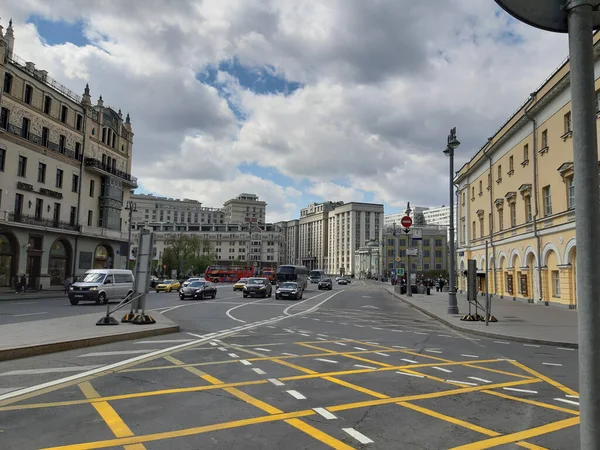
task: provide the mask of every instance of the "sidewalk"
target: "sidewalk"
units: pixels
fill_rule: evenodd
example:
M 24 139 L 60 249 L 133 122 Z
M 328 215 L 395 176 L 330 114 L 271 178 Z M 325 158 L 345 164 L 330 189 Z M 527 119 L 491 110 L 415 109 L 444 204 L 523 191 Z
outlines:
M 40 291 L 29 291 L 26 293 L 15 293 L 13 288 L 6 288 L 4 287 L 0 288 L 0 302 L 5 301 L 31 300 L 34 299 L 51 298 L 55 297 L 66 296 L 64 293 L 64 287 L 60 286 L 54 286 L 49 289 Z
M 422 294 L 415 294 L 411 297 L 397 294 L 392 286 L 386 286 L 387 291 L 400 300 L 409 305 L 457 330 L 483 336 L 526 343 L 546 345 L 557 345 L 570 348 L 578 348 L 578 310 L 569 310 L 552 307 L 529 304 L 493 297 L 491 309 L 492 315 L 499 320 L 495 323 L 491 323 L 486 327 L 485 322 L 460 321 L 461 317 L 468 314 L 468 303 L 466 299 L 466 295 L 457 293 L 459 315 L 447 315 L 448 297 L 448 292 L 439 293 L 433 292 L 429 296 Z M 481 305 L 485 303 L 485 297 L 477 297 Z M 479 314 L 484 315 L 480 310 Z
M 97 313 L 45 320 L 33 321 L 23 323 L 0 325 L 0 361 L 21 358 L 62 351 L 158 335 L 178 332 L 180 326 L 160 314 L 151 315 L 157 322 L 151 325 L 138 325 L 123 323 L 113 326 L 96 326 L 96 322 L 101 318 L 103 313 Z M 125 312 L 117 312 L 115 317 L 119 321 Z

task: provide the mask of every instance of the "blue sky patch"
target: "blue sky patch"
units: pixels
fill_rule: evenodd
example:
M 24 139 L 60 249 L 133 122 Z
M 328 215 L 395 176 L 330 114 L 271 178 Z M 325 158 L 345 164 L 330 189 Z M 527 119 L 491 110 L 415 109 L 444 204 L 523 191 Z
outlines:
M 67 43 L 71 43 L 77 46 L 84 46 L 90 44 L 84 33 L 84 21 L 78 21 L 71 23 L 64 21 L 56 21 L 48 20 L 40 16 L 33 15 L 28 18 L 27 22 L 35 25 L 40 36 L 48 45 L 59 45 Z

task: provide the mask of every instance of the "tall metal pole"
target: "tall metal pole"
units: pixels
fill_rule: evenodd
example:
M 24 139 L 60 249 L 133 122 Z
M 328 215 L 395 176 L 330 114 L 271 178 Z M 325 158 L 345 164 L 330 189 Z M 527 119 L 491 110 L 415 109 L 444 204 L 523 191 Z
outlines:
M 600 449 L 600 391 L 598 387 L 600 379 L 600 328 L 598 324 L 600 317 L 600 284 L 597 279 L 597 269 L 600 265 L 600 208 L 598 208 L 598 161 L 596 115 L 594 89 L 593 26 L 593 8 L 589 1 L 573 0 L 568 3 L 568 21 L 571 82 L 572 116 L 574 127 L 573 140 L 576 211 L 576 234 L 577 238 L 576 275 L 579 316 L 579 397 L 581 417 L 580 432 L 580 449 Z
M 486 239 L 485 246 L 486 257 L 485 270 L 486 275 L 485 278 L 486 302 L 485 317 L 485 322 L 486 326 L 489 326 L 489 311 L 490 307 L 489 284 L 489 269 L 488 246 L 488 242 Z
M 449 274 L 449 293 L 447 314 L 458 314 L 459 312 L 457 301 L 455 282 L 455 258 L 454 225 L 454 179 L 453 181 L 454 173 L 454 149 L 450 144 L 448 147 L 450 162 L 449 184 L 450 188 L 450 197 L 449 201 L 450 205 L 450 221 L 449 232 L 450 236 L 449 251 L 450 255 Z

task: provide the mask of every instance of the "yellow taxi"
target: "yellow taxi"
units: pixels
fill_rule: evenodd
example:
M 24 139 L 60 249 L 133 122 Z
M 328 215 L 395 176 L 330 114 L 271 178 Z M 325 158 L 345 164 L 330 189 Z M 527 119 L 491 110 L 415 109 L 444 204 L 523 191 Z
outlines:
M 248 278 L 242 278 L 236 282 L 233 286 L 233 291 L 238 291 L 238 290 L 242 291 L 244 287 L 247 283 L 248 282 Z
M 169 279 L 165 279 L 157 285 L 156 285 L 155 289 L 157 293 L 163 291 L 163 292 L 167 292 L 178 291 L 179 290 L 181 286 L 179 281 L 177 280 Z

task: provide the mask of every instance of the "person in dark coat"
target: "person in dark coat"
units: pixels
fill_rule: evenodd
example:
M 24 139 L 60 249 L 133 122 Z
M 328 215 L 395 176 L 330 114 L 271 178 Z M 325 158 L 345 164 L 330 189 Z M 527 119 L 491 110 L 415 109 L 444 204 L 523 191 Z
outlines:
M 27 292 L 27 279 L 25 274 L 21 277 L 20 281 L 21 287 L 22 292 L 25 293 Z
M 15 289 L 15 293 L 19 293 L 20 291 L 20 284 L 18 275 L 15 275 L 13 279 L 14 289 Z

